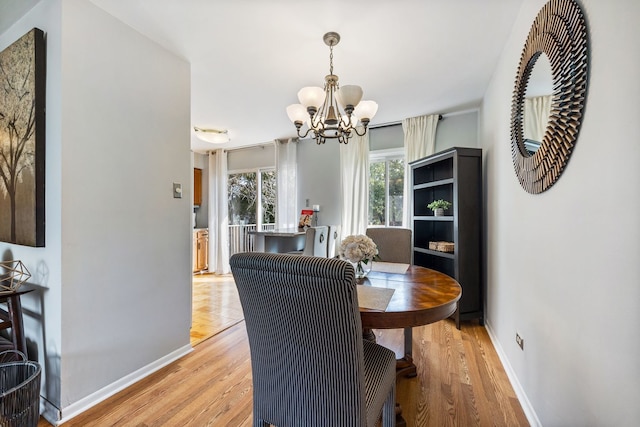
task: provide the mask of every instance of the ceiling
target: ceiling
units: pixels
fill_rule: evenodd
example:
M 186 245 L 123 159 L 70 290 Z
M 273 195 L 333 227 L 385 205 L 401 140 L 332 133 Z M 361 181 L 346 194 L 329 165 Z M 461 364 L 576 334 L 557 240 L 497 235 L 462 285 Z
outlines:
M 398 122 L 407 117 L 466 109 L 479 105 L 523 0 L 325 0 L 321 2 L 306 0 L 233 0 L 89 0 L 96 5 L 191 63 L 191 124 L 198 127 L 228 129 L 231 142 L 219 145 L 202 142 L 191 132 L 192 150 L 202 152 L 220 147 L 226 148 L 259 144 L 277 139 L 295 136 L 295 129 L 285 113 L 286 106 L 297 102 L 297 91 L 304 86 L 322 86 L 329 69 L 329 49 L 321 38 L 328 30 L 340 33 L 341 41 L 334 49 L 334 73 L 338 75 L 342 84 L 358 84 L 364 89 L 364 99 L 374 99 L 379 105 L 378 113 L 371 122 L 372 126 Z M 39 0 L 0 0 L 0 32 Z

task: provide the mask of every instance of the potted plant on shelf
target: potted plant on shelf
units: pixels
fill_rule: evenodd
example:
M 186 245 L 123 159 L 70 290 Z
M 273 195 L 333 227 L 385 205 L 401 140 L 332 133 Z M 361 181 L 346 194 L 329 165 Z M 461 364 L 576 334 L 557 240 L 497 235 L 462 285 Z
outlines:
M 450 202 L 445 200 L 439 199 L 440 200 L 435 200 L 426 206 L 434 212 L 434 216 L 444 216 L 444 210 L 448 209 L 453 204 Z

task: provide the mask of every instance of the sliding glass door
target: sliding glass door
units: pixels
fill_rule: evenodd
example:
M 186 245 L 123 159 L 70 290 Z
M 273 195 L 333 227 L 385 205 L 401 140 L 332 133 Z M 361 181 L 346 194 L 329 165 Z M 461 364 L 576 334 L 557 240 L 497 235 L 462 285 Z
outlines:
M 276 173 L 274 169 L 259 169 L 257 170 L 230 172 L 228 176 L 229 220 L 229 231 L 230 255 L 235 253 L 253 250 L 252 240 L 247 231 L 254 230 L 264 230 L 273 229 L 275 225 L 276 195 Z

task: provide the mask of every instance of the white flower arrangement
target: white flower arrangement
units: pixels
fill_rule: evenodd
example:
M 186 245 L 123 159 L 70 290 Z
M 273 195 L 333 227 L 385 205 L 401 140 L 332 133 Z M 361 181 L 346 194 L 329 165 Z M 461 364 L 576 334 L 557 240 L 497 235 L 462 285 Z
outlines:
M 341 243 L 339 250 L 340 257 L 354 263 L 362 262 L 366 264 L 378 254 L 378 250 L 376 245 L 371 238 L 365 235 L 349 235 Z

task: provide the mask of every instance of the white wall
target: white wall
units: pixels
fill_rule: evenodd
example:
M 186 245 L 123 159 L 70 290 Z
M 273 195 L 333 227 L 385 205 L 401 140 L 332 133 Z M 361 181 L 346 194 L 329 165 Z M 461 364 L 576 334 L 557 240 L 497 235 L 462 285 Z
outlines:
M 104 396 L 109 387 L 125 378 L 131 379 L 168 356 L 189 351 L 189 331 L 191 320 L 191 217 L 190 88 L 189 65 L 85 0 L 54 0 L 42 2 L 0 37 L 0 45 L 4 47 L 36 25 L 46 33 L 47 50 L 46 187 L 46 248 L 33 248 L 0 243 L 0 250 L 24 261 L 34 275 L 30 282 L 43 289 L 25 299 L 26 331 L 30 344 L 37 347 L 37 358 L 45 368 L 43 391 L 54 410 L 47 414 L 50 419 L 63 418 Z M 172 182 L 183 184 L 184 198 L 172 198 Z
M 521 401 L 533 411 L 543 426 L 633 426 L 640 420 L 640 362 L 640 342 L 636 339 L 640 318 L 638 307 L 640 300 L 640 192 L 637 187 L 640 182 L 640 130 L 638 126 L 640 85 L 637 74 L 640 63 L 638 15 L 640 4 L 637 0 L 582 0 L 590 36 L 591 52 L 590 77 L 584 121 L 575 150 L 561 178 L 551 189 L 540 195 L 530 195 L 523 190 L 516 179 L 511 158 L 509 129 L 511 100 L 516 70 L 528 31 L 544 0 L 525 0 L 484 100 L 481 124 L 481 146 L 484 150 L 486 182 L 488 285 L 487 323 L 517 385 L 524 391 Z M 524 338 L 524 352 L 515 343 L 516 331 Z

